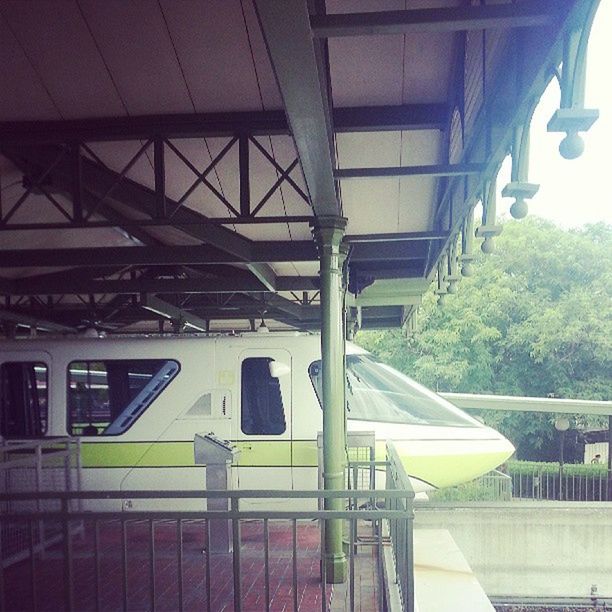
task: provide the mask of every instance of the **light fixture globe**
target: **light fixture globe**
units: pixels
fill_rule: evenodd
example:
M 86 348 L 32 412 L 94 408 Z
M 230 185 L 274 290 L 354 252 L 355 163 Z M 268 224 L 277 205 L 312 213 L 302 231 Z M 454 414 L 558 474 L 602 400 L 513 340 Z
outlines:
M 555 429 L 560 432 L 564 432 L 568 430 L 570 428 L 570 424 L 569 420 L 565 417 L 558 417 L 555 421 L 554 426 L 555 424 Z

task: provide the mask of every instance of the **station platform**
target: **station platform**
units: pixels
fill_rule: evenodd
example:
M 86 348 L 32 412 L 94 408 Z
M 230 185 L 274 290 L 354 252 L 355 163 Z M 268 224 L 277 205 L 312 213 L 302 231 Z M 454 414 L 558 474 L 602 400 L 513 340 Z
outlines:
M 210 554 L 210 568 L 206 568 L 205 521 L 183 521 L 181 539 L 175 521 L 156 521 L 153 542 L 147 521 L 128 521 L 124 536 L 118 519 L 99 524 L 97 538 L 92 524 L 86 522 L 81 534 L 72 537 L 72 608 L 79 611 L 152 610 L 166 611 L 187 610 L 217 612 L 233 612 L 233 562 L 231 553 Z M 4 576 L 5 610 L 13 612 L 31 610 L 54 611 L 67 609 L 62 545 L 58 544 L 7 569 Z M 277 612 L 294 610 L 292 535 L 291 521 L 271 521 L 269 525 L 269 570 L 270 610 Z M 241 525 L 241 609 L 246 612 L 265 611 L 265 585 L 262 522 L 245 520 Z M 297 610 L 305 612 L 322 609 L 322 592 L 320 573 L 320 532 L 316 522 L 298 523 L 297 538 Z M 355 611 L 374 612 L 379 609 L 375 558 L 369 548 L 365 548 L 355 558 Z M 343 585 L 336 587 L 328 585 L 325 591 L 329 610 L 348 610 L 348 589 Z
M 441 529 L 414 529 L 414 544 L 415 601 L 415 610 L 419 612 L 495 612 L 494 608 L 472 571 L 468 563 L 448 531 Z

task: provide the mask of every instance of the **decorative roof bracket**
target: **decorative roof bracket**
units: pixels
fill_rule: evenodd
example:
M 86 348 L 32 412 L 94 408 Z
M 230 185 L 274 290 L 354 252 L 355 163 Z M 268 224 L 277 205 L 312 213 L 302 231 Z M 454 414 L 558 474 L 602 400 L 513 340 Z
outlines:
M 448 291 L 446 282 L 444 278 L 445 259 L 448 255 L 443 255 L 438 262 L 437 277 L 437 287 L 434 292 L 438 297 L 438 305 L 442 306 L 444 304 Z
M 458 272 L 457 241 L 455 237 L 450 243 L 447 258 L 447 273 L 444 279 L 448 284 L 447 291 L 450 294 L 455 294 L 458 290 L 458 282 L 462 279 Z
M 528 181 L 529 154 L 530 138 L 530 127 L 531 113 L 528 120 L 523 124 L 514 127 L 513 133 L 511 182 L 506 185 L 502 191 L 502 197 L 508 197 L 515 198 L 515 202 L 511 205 L 510 212 L 513 218 L 519 219 L 524 218 L 527 214 L 528 210 L 528 206 L 525 200 L 533 197 L 539 191 L 539 185 Z
M 472 206 L 465 219 L 462 227 L 461 238 L 461 254 L 460 258 L 461 264 L 461 275 L 464 277 L 468 277 L 472 275 L 472 263 L 475 257 L 472 251 L 473 247 L 474 229 L 474 209 Z
M 574 25 L 567 33 L 564 40 L 563 55 L 563 62 L 560 76 L 557 72 L 557 77 L 560 83 L 561 95 L 560 108 L 554 113 L 547 126 L 548 132 L 565 132 L 566 136 L 559 145 L 559 152 L 565 159 L 574 159 L 580 156 L 584 149 L 584 143 L 578 132 L 587 132 L 599 116 L 599 111 L 595 109 L 588 109 L 584 108 L 588 41 L 595 14 L 599 4 L 599 0 L 589 3 L 588 13 L 583 22 Z
M 481 248 L 482 252 L 486 254 L 491 254 L 494 250 L 494 245 L 493 238 L 501 233 L 503 227 L 495 224 L 496 220 L 496 178 L 486 182 L 483 190 L 482 203 L 483 208 L 482 225 L 476 231 L 476 237 L 484 238 Z

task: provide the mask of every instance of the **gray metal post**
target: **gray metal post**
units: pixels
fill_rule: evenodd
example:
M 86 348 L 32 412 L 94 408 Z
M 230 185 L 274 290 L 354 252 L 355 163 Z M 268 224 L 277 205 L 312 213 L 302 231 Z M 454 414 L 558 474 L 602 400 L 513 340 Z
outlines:
M 205 465 L 205 484 L 206 490 L 228 490 L 232 488 L 231 467 L 237 460 L 239 453 L 228 441 L 219 439 L 211 434 L 195 434 L 194 441 L 194 455 L 196 465 Z M 226 519 L 210 519 L 211 528 L 207 542 L 208 551 L 214 553 L 223 553 L 232 552 L 232 542 L 236 545 L 230 530 L 232 523 Z M 207 498 L 207 511 L 227 512 L 229 500 L 224 498 Z
M 345 343 L 343 325 L 343 286 L 342 271 L 345 254 L 341 248 L 341 244 L 346 226 L 346 218 L 333 217 L 318 217 L 313 232 L 319 250 L 321 287 L 320 291 L 322 368 L 323 412 L 323 477 L 325 490 L 342 490 L 344 485 L 345 455 L 345 426 L 344 367 Z M 342 520 L 328 520 L 325 529 L 325 561 L 327 582 L 340 583 L 346 580 L 347 565 L 342 543 Z M 329 510 L 343 510 L 343 499 L 326 499 L 324 507 Z
M 608 472 L 607 477 L 607 501 L 612 501 L 612 415 L 608 415 L 608 455 L 607 468 Z
M 563 500 L 563 489 L 564 467 L 564 453 L 565 437 L 566 431 L 562 430 L 560 433 L 560 451 L 559 474 L 559 500 Z

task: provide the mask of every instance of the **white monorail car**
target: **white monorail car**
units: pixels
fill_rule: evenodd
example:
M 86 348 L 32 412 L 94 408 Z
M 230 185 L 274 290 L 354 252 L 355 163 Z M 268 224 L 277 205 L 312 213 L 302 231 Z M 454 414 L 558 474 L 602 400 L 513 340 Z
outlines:
M 145 338 L 108 338 L 32 339 L 0 342 L 0 434 L 7 439 L 23 439 L 50 436 L 81 436 L 84 488 L 98 490 L 187 489 L 203 487 L 202 468 L 194 464 L 194 434 L 212 432 L 218 437 L 232 441 L 241 451 L 232 475 L 239 488 L 308 489 L 317 488 L 317 433 L 323 428 L 320 401 L 320 336 L 295 333 L 248 333 L 237 336 Z M 417 492 L 465 482 L 501 464 L 515 450 L 508 440 L 432 392 L 379 361 L 360 348 L 348 342 L 346 387 L 348 430 L 376 431 L 377 453 L 384 454 L 384 441 L 393 440 Z

